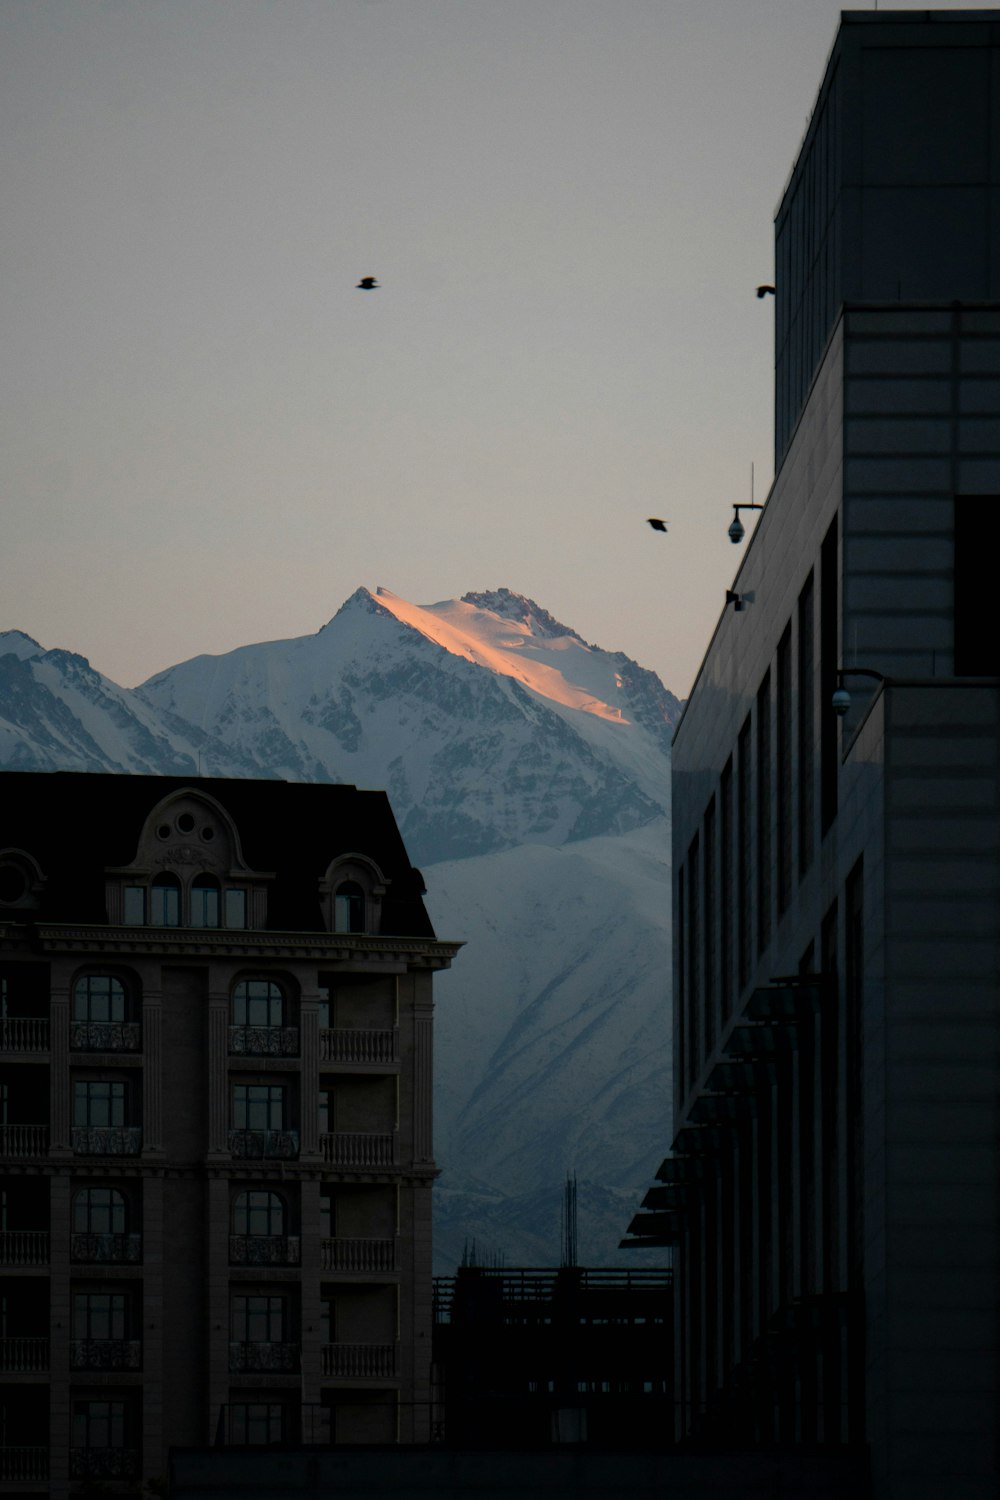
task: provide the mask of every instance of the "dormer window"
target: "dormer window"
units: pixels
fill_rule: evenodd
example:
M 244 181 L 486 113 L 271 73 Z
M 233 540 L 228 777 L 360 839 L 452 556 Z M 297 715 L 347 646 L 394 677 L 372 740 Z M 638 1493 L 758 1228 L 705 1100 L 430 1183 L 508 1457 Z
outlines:
M 150 810 L 138 838 L 134 859 L 127 865 L 107 870 L 106 898 L 109 922 L 134 927 L 214 929 L 244 929 L 263 926 L 266 921 L 266 892 L 271 873 L 251 870 L 243 858 L 238 831 L 227 811 L 202 789 L 184 788 L 170 794 Z
M 6 849 L 0 851 L 0 908 L 27 908 L 36 907 L 43 882 L 40 870 L 31 856 L 20 850 Z
M 388 883 L 377 865 L 369 857 L 356 853 L 342 855 L 333 861 L 320 883 L 320 899 L 327 929 L 336 933 L 378 935 L 381 930 L 381 907 Z
M 334 930 L 338 933 L 362 933 L 366 930 L 365 919 L 365 895 L 360 885 L 352 880 L 341 884 L 336 890 L 334 904 Z

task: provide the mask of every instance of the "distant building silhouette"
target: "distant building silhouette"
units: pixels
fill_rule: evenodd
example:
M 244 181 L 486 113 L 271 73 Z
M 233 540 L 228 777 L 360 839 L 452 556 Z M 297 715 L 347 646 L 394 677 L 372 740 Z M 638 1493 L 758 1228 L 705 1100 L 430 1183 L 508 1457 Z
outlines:
M 902 1500 L 997 1493 L 1000 1166 L 997 1027 L 1000 983 L 1000 654 L 992 533 L 1000 498 L 1000 179 L 995 144 L 1000 137 L 1000 11 L 846 13 L 776 223 L 776 479 L 734 585 L 745 607 L 724 612 L 675 735 L 673 758 L 675 910 L 673 1147 L 631 1230 L 633 1242 L 675 1247 L 678 1440 L 717 1447 L 824 1446 L 869 1454 L 875 1496 Z
M 461 1267 L 454 1277 L 436 1277 L 434 1351 L 439 1400 L 435 1433 L 437 1440 L 458 1449 L 538 1449 L 572 1443 L 627 1450 L 669 1447 L 672 1428 L 672 1371 L 664 1366 L 663 1351 L 672 1340 L 671 1271 L 589 1269 L 567 1264 L 558 1269 Z
M 123 776 L 7 773 L 0 777 L 0 1313 L 0 1491 L 63 1497 L 81 1485 L 166 1477 L 169 1445 L 274 1446 L 304 1439 L 336 1443 L 428 1440 L 431 1319 L 431 979 L 457 949 L 435 938 L 385 795 L 344 786 Z

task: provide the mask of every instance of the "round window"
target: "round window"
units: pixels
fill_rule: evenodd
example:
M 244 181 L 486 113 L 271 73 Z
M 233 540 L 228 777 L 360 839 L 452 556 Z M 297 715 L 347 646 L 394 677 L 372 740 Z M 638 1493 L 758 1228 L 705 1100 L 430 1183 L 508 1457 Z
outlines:
M 193 829 L 195 825 L 195 819 L 191 813 L 186 812 L 179 815 L 176 821 L 177 829 L 183 833 L 190 833 Z
M 206 825 L 201 829 L 201 836 L 204 841 L 208 842 L 213 840 L 215 836 L 215 831 L 213 827 Z
M 12 864 L 0 865 L 0 903 L 13 904 L 20 900 L 26 892 L 28 883 L 25 873 L 19 866 Z
M 168 839 L 171 835 L 172 830 L 168 824 L 160 824 L 156 830 L 158 839 L 164 840 Z

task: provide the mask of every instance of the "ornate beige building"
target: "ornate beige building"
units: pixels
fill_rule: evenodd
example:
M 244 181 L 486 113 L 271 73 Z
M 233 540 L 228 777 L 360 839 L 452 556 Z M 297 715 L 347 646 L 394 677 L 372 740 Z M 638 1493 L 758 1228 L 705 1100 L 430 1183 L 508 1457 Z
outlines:
M 65 1496 L 89 1480 L 115 1483 L 164 1475 L 170 1445 L 418 1441 L 427 1439 L 431 1330 L 432 972 L 448 965 L 458 945 L 436 941 L 385 795 L 349 787 L 92 775 L 4 774 L 0 789 L 0 1494 Z

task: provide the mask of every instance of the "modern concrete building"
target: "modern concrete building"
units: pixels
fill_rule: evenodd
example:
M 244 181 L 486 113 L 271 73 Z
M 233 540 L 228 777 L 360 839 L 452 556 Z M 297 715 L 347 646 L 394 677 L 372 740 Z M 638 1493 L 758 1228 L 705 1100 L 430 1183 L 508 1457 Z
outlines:
M 1000 1182 L 1000 631 L 995 618 L 994 529 L 1000 493 L 1000 11 L 846 12 L 776 222 L 776 477 L 674 739 L 673 804 L 675 888 L 674 1147 L 631 1230 L 635 1241 L 676 1247 L 678 1437 L 718 1445 L 826 1445 L 868 1456 L 876 1497 L 983 1500 L 998 1493 Z
M 0 1494 L 65 1496 L 83 1485 L 165 1476 L 170 1445 L 427 1441 L 431 1347 L 432 977 L 457 950 L 435 938 L 385 795 L 344 786 L 90 775 L 0 776 Z

